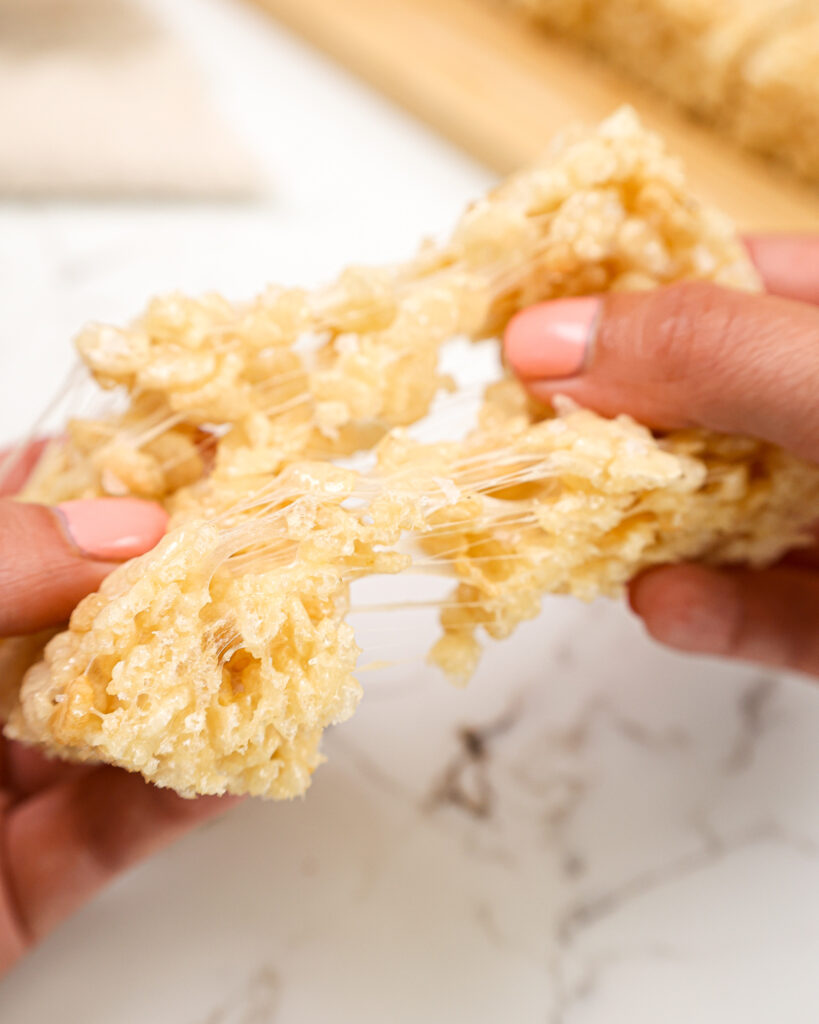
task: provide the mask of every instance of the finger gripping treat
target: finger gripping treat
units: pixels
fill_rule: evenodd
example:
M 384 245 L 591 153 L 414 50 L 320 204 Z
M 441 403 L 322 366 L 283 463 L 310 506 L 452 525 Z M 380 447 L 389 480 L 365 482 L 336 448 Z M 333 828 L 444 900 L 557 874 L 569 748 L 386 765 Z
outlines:
M 155 550 L 118 568 L 76 608 L 68 628 L 49 641 L 12 704 L 7 733 L 65 758 L 113 763 L 186 795 L 232 792 L 282 798 L 303 794 L 318 763 L 323 729 L 351 716 L 362 694 L 354 673 L 359 650 L 346 619 L 351 583 L 366 576 L 435 568 L 453 576 L 454 591 L 441 610 L 442 634 L 430 656 L 454 681 L 465 681 L 477 666 L 484 637 L 503 638 L 538 612 L 543 594 L 616 595 L 641 568 L 684 559 L 765 565 L 806 540 L 808 524 L 819 516 L 819 470 L 768 444 L 695 430 L 656 434 L 623 416 L 610 420 L 561 400 L 551 409 L 534 407 L 516 382 L 505 377 L 488 387 L 476 426 L 461 440 L 422 444 L 407 431 L 453 383 L 438 367 L 441 350 L 451 337 L 496 338 L 514 312 L 537 300 L 699 279 L 753 290 L 758 281 L 729 223 L 688 195 L 680 167 L 626 109 L 590 132 L 569 132 L 537 165 L 512 177 L 469 209 L 443 245 L 426 244 L 406 266 L 349 269 L 331 286 L 314 292 L 272 289 L 247 304 L 175 296 L 155 301 L 130 328 L 90 327 L 77 344 L 98 385 L 128 398 L 124 412 L 73 423 L 40 463 L 23 497 L 46 502 L 104 494 L 136 494 L 160 500 L 172 515 L 169 533 Z

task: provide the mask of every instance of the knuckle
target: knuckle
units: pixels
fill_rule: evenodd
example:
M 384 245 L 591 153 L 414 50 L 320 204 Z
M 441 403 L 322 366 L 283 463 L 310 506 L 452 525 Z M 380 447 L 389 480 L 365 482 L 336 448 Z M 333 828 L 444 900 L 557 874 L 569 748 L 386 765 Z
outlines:
M 711 285 L 699 284 L 676 286 L 655 294 L 647 305 L 643 327 L 647 355 L 661 367 L 664 376 L 671 381 L 699 377 L 710 362 L 716 346 L 735 330 L 735 317 L 730 303 L 725 302 L 723 292 Z
M 598 343 L 601 369 L 659 388 L 657 394 L 675 410 L 675 418 L 694 423 L 706 419 L 716 397 L 733 388 L 736 376 L 746 373 L 741 353 L 748 333 L 745 298 L 707 282 L 689 282 L 648 293 L 613 299 L 605 317 Z
M 707 283 L 689 283 L 642 294 L 637 300 L 632 296 L 622 305 L 616 302 L 612 308 L 614 315 L 602 333 L 601 344 L 615 355 L 615 351 L 654 368 L 654 376 L 675 379 L 699 371 L 703 358 L 719 339 L 734 333 L 736 319 L 731 302 L 725 302 L 725 291 Z

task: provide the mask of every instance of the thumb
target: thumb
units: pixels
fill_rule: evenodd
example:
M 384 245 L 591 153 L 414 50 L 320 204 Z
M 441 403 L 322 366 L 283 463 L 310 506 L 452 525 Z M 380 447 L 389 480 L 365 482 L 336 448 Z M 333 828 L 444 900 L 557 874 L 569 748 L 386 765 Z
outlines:
M 54 508 L 4 499 L 0 501 L 0 636 L 30 633 L 65 621 L 78 601 L 95 589 L 116 564 L 149 550 L 163 536 L 167 523 L 167 514 L 155 503 L 133 499 L 104 499 L 67 502 Z
M 535 398 L 546 403 L 561 393 L 607 416 L 627 412 L 646 425 L 663 429 L 699 426 L 722 432 L 746 434 L 778 444 L 806 458 L 819 462 L 819 402 L 815 401 L 819 377 L 819 308 L 785 299 L 724 289 L 710 284 L 691 283 L 653 291 L 559 300 L 534 306 L 517 315 L 508 326 L 505 339 L 506 360 Z

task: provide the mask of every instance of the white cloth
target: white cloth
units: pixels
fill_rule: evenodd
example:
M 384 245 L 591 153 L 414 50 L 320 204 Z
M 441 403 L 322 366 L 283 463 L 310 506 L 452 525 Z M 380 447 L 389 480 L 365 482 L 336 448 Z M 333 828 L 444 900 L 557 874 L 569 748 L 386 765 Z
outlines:
M 0 196 L 47 197 L 92 196 L 242 197 L 253 193 L 256 183 L 254 165 L 208 103 L 203 83 L 182 45 L 137 4 L 124 0 L 0 0 Z

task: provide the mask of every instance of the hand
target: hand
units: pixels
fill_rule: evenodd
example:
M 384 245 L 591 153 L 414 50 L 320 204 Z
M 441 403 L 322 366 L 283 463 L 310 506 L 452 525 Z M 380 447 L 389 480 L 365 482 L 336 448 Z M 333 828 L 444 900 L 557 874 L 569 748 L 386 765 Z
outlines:
M 515 317 L 506 331 L 505 352 L 510 366 L 536 398 L 546 401 L 561 393 L 608 416 L 626 411 L 644 424 L 662 429 L 698 426 L 718 431 L 744 434 L 775 443 L 808 460 L 819 462 L 819 257 L 819 237 L 762 237 L 748 241 L 751 253 L 771 295 L 752 295 L 697 282 L 649 292 L 569 299 L 534 306 Z M 630 586 L 630 603 L 655 638 L 679 649 L 745 659 L 819 675 L 819 547 L 794 554 L 769 570 L 713 569 L 695 565 L 664 566 L 642 574 Z
M 120 872 L 231 804 L 231 798 L 183 799 L 172 791 L 155 788 L 139 777 L 111 767 L 71 765 L 45 758 L 34 750 L 0 737 L 0 975 L 48 932 Z M 128 498 L 69 503 L 56 509 L 18 503 L 5 497 L 19 486 L 37 453 L 32 449 L 5 475 L 0 457 L 0 637 L 29 634 L 64 623 L 77 601 L 95 588 L 117 563 L 150 549 L 164 533 L 167 518 L 160 506 Z M 27 661 L 19 641 L 4 658 L 0 647 L 0 690 L 17 685 Z

